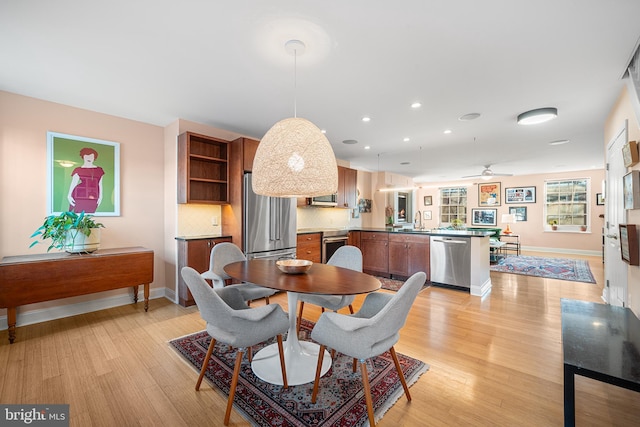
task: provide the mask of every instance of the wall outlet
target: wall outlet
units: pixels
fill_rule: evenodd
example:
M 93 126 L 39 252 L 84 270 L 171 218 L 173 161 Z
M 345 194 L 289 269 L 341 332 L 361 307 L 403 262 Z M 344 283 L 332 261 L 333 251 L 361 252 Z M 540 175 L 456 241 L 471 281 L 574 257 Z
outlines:
M 212 216 L 211 218 L 211 222 L 213 226 L 218 226 L 218 217 L 216 216 Z

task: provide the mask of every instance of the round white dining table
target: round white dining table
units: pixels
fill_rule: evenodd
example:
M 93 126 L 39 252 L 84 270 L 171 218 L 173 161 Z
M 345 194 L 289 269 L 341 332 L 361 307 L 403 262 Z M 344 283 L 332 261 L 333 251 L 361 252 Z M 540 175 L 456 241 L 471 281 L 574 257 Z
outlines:
M 319 263 L 314 263 L 305 274 L 285 274 L 278 269 L 274 260 L 248 260 L 228 264 L 223 270 L 232 278 L 245 282 L 250 282 L 262 286 L 287 292 L 289 316 L 289 327 L 286 341 L 284 345 L 285 361 L 288 385 L 298 385 L 314 381 L 319 349 L 319 345 L 310 341 L 300 341 L 297 336 L 296 315 L 299 293 L 313 293 L 331 295 L 348 295 L 368 293 L 380 289 L 380 281 L 373 276 L 353 270 Z M 262 349 L 254 355 L 252 362 L 252 370 L 260 379 L 273 384 L 283 385 L 277 345 L 273 344 Z M 325 349 L 321 374 L 324 375 L 331 367 L 331 357 Z

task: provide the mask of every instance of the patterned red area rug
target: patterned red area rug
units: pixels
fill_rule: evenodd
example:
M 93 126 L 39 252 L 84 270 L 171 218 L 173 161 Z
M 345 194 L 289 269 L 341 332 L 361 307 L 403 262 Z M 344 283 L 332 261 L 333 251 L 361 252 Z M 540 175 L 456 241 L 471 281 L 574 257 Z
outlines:
M 395 291 L 397 292 L 401 287 L 404 283 L 404 281 L 382 277 L 376 277 L 381 283 L 381 288 L 386 290 Z M 423 290 L 427 287 L 429 286 L 426 282 L 422 289 Z
M 300 426 L 326 427 L 331 426 L 363 426 L 369 424 L 359 368 L 356 374 L 352 373 L 352 359 L 337 352 L 330 370 L 322 379 L 316 404 L 311 403 L 313 382 L 284 389 L 280 386 L 263 382 L 254 375 L 245 355 L 244 356 L 233 407 L 255 426 L 277 426 L 281 427 Z M 397 375 L 391 355 L 387 353 L 368 361 L 369 378 L 372 392 L 376 422 L 400 397 L 404 398 L 404 392 Z M 236 352 L 225 345 L 217 343 L 205 376 L 211 385 L 228 397 Z M 199 374 L 211 338 L 204 330 L 197 333 L 169 341 L 171 345 Z M 415 383 L 422 374 L 430 367 L 419 360 L 397 353 L 404 375 L 409 385 Z M 313 323 L 303 319 L 300 338 L 308 340 Z M 254 354 L 262 347 L 257 346 L 253 348 Z M 198 375 L 194 374 L 194 386 Z
M 588 261 L 575 259 L 563 258 L 550 258 L 519 255 L 521 256 L 508 256 L 503 258 L 495 265 L 490 265 L 490 270 L 500 272 L 534 276 L 539 277 L 563 280 L 576 281 L 590 283 L 597 283 L 589 267 Z

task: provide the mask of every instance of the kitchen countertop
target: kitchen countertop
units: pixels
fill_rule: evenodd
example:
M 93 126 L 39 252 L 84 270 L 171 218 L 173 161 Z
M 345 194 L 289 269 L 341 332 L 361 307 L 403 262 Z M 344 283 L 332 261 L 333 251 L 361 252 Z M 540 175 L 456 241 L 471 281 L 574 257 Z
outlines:
M 185 241 L 194 240 L 203 240 L 207 239 L 224 238 L 229 238 L 233 237 L 231 235 L 217 234 L 211 234 L 209 235 L 204 235 L 182 236 L 178 236 L 174 238 L 177 240 Z
M 488 231 L 441 229 L 429 229 L 421 230 L 386 227 L 361 227 L 348 229 L 348 231 L 384 232 L 398 234 L 432 235 L 437 236 L 479 237 L 484 237 L 493 235 L 495 231 L 487 230 Z M 306 228 L 302 229 L 298 229 L 296 234 L 302 234 L 321 233 L 329 231 L 338 230 L 335 228 Z M 347 229 L 339 229 L 343 231 Z
M 434 236 L 447 236 L 470 237 L 484 237 L 493 235 L 494 231 L 476 231 L 444 229 L 430 229 L 420 230 L 387 227 L 383 228 L 364 228 L 352 229 L 352 231 L 362 231 L 385 232 L 397 234 L 433 235 Z
M 326 227 L 324 228 L 307 228 L 299 229 L 297 230 L 297 234 L 305 234 L 318 233 L 322 233 L 330 231 L 342 231 L 347 232 L 351 230 L 344 228 L 336 228 Z

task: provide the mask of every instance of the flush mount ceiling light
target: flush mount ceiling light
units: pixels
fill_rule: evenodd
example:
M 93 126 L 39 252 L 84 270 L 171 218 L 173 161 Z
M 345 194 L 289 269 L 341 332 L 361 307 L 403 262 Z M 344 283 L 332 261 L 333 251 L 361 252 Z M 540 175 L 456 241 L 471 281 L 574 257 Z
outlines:
M 553 119 L 557 117 L 557 108 L 551 107 L 545 107 L 547 108 L 542 108 L 528 111 L 520 114 L 517 118 L 517 123 L 523 125 L 530 125 L 542 123 L 546 122 Z
M 252 185 L 256 194 L 278 197 L 308 197 L 321 196 L 336 193 L 338 185 L 337 163 L 330 143 L 318 127 L 308 120 L 297 117 L 297 103 L 294 96 L 294 117 L 279 121 L 270 128 L 261 140 L 256 152 L 253 165 Z M 297 56 L 304 54 L 305 44 L 298 40 L 290 40 L 285 45 L 286 51 L 294 56 L 294 90 L 296 87 L 297 73 Z
M 341 142 L 344 144 L 351 145 L 359 143 L 357 142 L 359 141 L 352 139 L 348 139 Z

